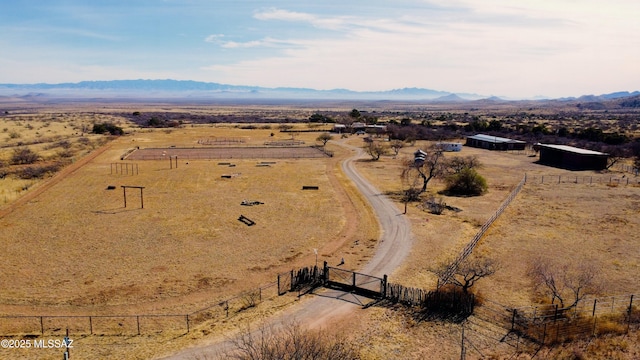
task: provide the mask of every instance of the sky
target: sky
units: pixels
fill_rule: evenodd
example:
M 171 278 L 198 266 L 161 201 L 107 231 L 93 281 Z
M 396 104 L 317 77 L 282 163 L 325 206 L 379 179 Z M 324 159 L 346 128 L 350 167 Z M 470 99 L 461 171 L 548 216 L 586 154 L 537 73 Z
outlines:
M 192 80 L 225 84 L 271 87 L 298 87 L 325 90 L 342 88 L 358 91 L 379 91 L 413 87 L 452 92 L 516 98 L 563 97 L 640 90 L 640 0 L 630 0 L 341 0 L 270 0 L 0 0 L 0 82 L 21 84 L 74 82 L 95 80 L 156 79 Z

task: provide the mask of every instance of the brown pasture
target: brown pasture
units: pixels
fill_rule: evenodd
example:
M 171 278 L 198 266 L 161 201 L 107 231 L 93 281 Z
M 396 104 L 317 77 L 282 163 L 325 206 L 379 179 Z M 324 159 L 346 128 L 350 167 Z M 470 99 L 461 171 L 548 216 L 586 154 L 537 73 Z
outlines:
M 182 128 L 170 134 L 163 131 L 145 131 L 113 141 L 102 154 L 41 194 L 0 219 L 5 246 L 2 267 L 1 303 L 20 309 L 24 306 L 50 313 L 57 307 L 76 313 L 121 311 L 188 311 L 251 288 L 275 281 L 277 273 L 315 260 L 313 249 L 319 249 L 320 261 L 345 256 L 340 251 L 345 231 L 352 237 L 345 211 L 355 210 L 342 208 L 335 182 L 335 158 L 272 159 L 270 166 L 255 166 L 264 159 L 228 159 L 234 166 L 217 164 L 222 160 L 178 160 L 178 167 L 172 167 L 168 160 L 124 161 L 137 164 L 137 175 L 114 173 L 112 166 L 133 146 L 189 146 L 201 137 L 224 134 L 225 128 Z M 231 130 L 258 143 L 270 138 L 270 130 Z M 377 237 L 375 227 L 357 234 L 365 239 Z M 144 209 L 138 188 L 127 188 L 125 209 L 123 186 L 143 186 Z M 265 204 L 248 207 L 240 205 L 243 200 L 257 200 Z M 253 227 L 237 220 L 241 214 L 257 222 Z M 304 185 L 319 186 L 319 191 L 302 191 Z M 357 255 L 370 253 L 372 249 L 362 248 Z

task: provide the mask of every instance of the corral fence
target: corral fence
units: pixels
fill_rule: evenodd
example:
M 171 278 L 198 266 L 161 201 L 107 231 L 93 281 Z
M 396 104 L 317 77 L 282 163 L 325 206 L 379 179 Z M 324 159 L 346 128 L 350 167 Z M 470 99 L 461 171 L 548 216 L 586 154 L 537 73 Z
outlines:
M 287 159 L 318 158 L 329 157 L 333 154 L 324 151 L 322 148 L 311 146 L 300 146 L 262 147 L 248 147 L 188 148 L 155 148 L 137 149 L 126 157 L 127 160 L 164 160 L 171 157 L 177 157 L 181 160 L 200 160 L 223 159 L 255 159 L 272 158 Z
M 278 295 L 283 295 L 289 292 L 299 291 L 301 293 L 306 293 L 318 287 L 322 286 L 325 282 L 325 273 L 324 269 L 317 266 L 307 267 L 278 274 L 277 283 Z
M 640 311 L 637 298 L 633 295 L 612 296 L 599 298 L 583 299 L 574 307 L 562 308 L 557 304 L 516 308 L 511 310 L 512 315 L 511 330 L 540 344 L 552 344 L 574 339 L 611 332 L 628 333 L 632 325 L 640 325 Z
M 246 140 L 244 138 L 236 137 L 212 137 L 214 138 L 199 139 L 197 143 L 200 145 L 237 145 L 246 143 Z
M 284 147 L 293 146 L 297 146 L 305 144 L 305 142 L 300 140 L 275 140 L 273 141 L 268 141 L 264 142 L 265 147 L 266 146 L 280 146 Z
M 535 183 L 544 184 L 559 184 L 563 183 L 570 184 L 570 183 L 577 184 L 590 184 L 621 185 L 635 185 L 640 184 L 640 177 L 623 176 L 615 175 L 583 176 L 585 175 L 525 175 L 525 182 L 535 184 Z
M 432 291 L 395 284 L 388 284 L 386 288 L 385 299 L 394 303 L 399 303 L 411 307 L 418 307 L 420 312 L 426 316 L 465 318 L 472 314 L 474 310 L 475 300 L 474 294 L 470 293 L 466 293 L 456 289 L 439 289 Z
M 442 286 L 448 284 L 458 268 L 461 262 L 465 260 L 472 252 L 479 241 L 496 219 L 500 216 L 521 190 L 527 179 L 526 174 L 521 181 L 516 186 L 494 214 L 483 224 L 481 228 L 474 237 L 465 247 L 458 257 L 447 268 L 439 278 L 437 286 L 438 290 Z

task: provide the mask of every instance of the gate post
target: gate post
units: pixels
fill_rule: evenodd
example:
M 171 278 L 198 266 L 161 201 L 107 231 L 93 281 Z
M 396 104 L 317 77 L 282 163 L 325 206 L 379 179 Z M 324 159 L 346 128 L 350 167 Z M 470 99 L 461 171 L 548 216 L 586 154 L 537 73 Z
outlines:
M 387 288 L 388 278 L 386 274 L 383 275 L 382 285 L 382 289 L 381 299 L 385 299 L 387 296 Z
M 329 269 L 327 261 L 324 261 L 323 265 L 324 275 L 323 284 L 325 287 L 328 283 L 329 279 Z
M 290 275 L 290 291 L 293 291 L 294 289 L 294 270 L 291 270 Z
M 352 272 L 352 291 L 355 291 L 356 289 L 356 272 Z

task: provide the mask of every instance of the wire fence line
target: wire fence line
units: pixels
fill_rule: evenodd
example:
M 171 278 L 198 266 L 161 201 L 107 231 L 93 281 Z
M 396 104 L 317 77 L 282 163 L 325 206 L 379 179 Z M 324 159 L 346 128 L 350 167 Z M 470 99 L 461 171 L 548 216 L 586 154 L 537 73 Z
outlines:
M 470 255 L 479 241 L 496 219 L 500 216 L 521 190 L 526 182 L 526 174 L 511 192 L 498 209 L 482 226 L 473 238 L 465 247 L 457 258 L 447 268 L 439 278 L 438 281 L 437 288 L 446 285 L 450 281 L 452 276 L 454 275 L 460 264 L 463 261 Z
M 583 175 L 571 175 L 567 174 L 563 175 L 531 175 L 525 174 L 525 182 L 535 184 L 535 183 L 546 184 L 559 184 L 564 183 L 568 184 L 572 183 L 577 184 L 601 184 L 617 186 L 635 185 L 640 184 L 640 177 L 621 175 L 603 175 L 595 176 L 591 175 L 587 176 Z
M 277 289 L 277 283 L 273 282 L 229 298 L 224 299 L 204 308 L 181 314 L 140 314 L 84 315 L 0 315 L 0 336 L 29 336 L 64 335 L 68 330 L 71 335 L 119 335 L 126 336 L 159 333 L 189 333 L 193 327 L 206 321 L 219 321 L 229 318 L 254 307 L 264 301 L 279 296 Z

